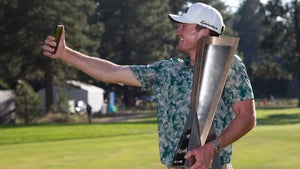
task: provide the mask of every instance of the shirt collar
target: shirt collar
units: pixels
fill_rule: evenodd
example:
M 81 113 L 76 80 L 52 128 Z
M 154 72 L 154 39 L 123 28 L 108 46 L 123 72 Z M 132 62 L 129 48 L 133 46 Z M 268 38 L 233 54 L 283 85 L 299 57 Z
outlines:
M 184 61 L 186 65 L 186 66 L 190 66 L 190 56 L 186 56 L 185 60 Z

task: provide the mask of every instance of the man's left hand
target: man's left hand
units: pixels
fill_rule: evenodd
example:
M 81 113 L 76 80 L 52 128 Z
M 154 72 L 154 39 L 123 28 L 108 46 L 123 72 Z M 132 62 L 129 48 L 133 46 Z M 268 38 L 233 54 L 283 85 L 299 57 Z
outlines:
M 215 146 L 212 142 L 208 142 L 208 143 L 201 147 L 200 145 L 199 147 L 189 151 L 185 156 L 185 159 L 193 158 L 195 159 L 195 163 L 188 169 L 207 169 L 211 168 L 211 166 L 214 154 L 215 154 Z

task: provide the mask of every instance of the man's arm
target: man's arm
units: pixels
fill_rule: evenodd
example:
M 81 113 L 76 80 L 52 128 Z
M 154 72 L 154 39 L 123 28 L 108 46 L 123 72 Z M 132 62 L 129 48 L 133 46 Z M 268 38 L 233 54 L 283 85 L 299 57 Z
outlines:
M 81 70 L 92 77 L 98 80 L 109 83 L 120 83 L 128 85 L 137 86 L 141 86 L 140 82 L 135 78 L 130 69 L 129 66 L 124 66 L 118 65 L 106 60 L 98 58 L 92 57 L 87 56 L 83 54 L 68 48 L 67 48 L 62 60 L 68 63 Z
M 233 111 L 236 113 L 236 117 L 232 122 L 221 135 L 218 139 L 221 148 L 225 147 L 231 144 L 239 139 L 246 134 L 252 129 L 255 127 L 256 123 L 256 117 L 255 104 L 253 99 L 249 99 L 247 100 L 241 101 L 234 104 L 232 106 Z
M 255 127 L 256 123 L 256 116 L 254 100 L 253 99 L 249 99 L 247 100 L 241 101 L 234 104 L 232 106 L 233 111 L 236 113 L 236 117 L 226 129 L 217 139 L 218 140 L 220 144 L 220 148 L 223 148 L 233 143 L 239 139 Z M 196 160 L 195 164 L 189 169 L 203 168 L 206 169 L 210 168 L 213 156 L 215 153 L 215 146 L 211 141 L 203 146 L 195 149 L 188 152 L 185 157 L 188 158 L 194 156 Z
M 91 57 L 76 51 L 66 46 L 65 39 L 65 31 L 63 28 L 62 34 L 59 45 L 57 49 L 56 53 L 53 54 L 54 48 L 56 45 L 54 36 L 49 36 L 45 39 L 44 44 L 42 47 L 44 51 L 43 54 L 48 57 L 56 59 L 60 59 L 68 63 L 89 75 L 94 78 L 101 81 L 109 83 L 120 83 L 128 85 L 137 86 L 141 86 L 141 84 L 135 77 L 130 70 L 129 66 L 118 65 L 106 60 L 94 57 Z

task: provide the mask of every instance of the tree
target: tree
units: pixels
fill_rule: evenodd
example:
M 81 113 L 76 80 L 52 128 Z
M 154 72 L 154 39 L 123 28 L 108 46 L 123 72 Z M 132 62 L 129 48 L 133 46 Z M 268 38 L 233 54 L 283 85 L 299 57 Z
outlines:
M 296 44 L 292 45 L 292 52 L 287 52 L 285 56 L 285 64 L 288 70 L 293 73 L 294 78 L 298 80 L 299 82 L 300 78 L 300 14 L 299 9 L 300 11 L 300 5 L 298 2 L 298 0 L 295 0 L 292 2 L 294 10 L 292 10 L 293 14 L 292 16 L 294 24 L 290 24 L 293 26 L 292 33 L 293 36 L 287 36 L 289 37 L 293 37 L 292 42 L 296 42 L 294 43 Z M 300 107 L 300 93 L 298 92 L 298 107 Z M 299 92 L 300 88 L 298 84 L 298 90 Z
M 180 11 L 185 11 L 185 10 L 187 6 L 186 6 L 188 2 L 189 1 L 183 0 L 170 0 L 169 3 L 169 5 L 171 9 L 171 13 L 178 14 L 180 14 Z
M 58 96 L 58 100 L 52 105 L 52 110 L 56 113 L 61 113 L 67 115 L 72 112 L 70 112 L 70 107 L 69 102 L 70 98 L 68 94 L 64 92 L 60 92 Z
M 286 35 L 290 34 L 291 30 L 288 25 L 292 22 L 289 18 L 289 11 L 288 7 L 282 4 L 281 0 L 277 0 L 273 1 L 270 1 L 263 7 L 265 15 L 264 19 L 262 23 L 264 25 L 268 25 L 268 27 L 264 27 L 263 32 L 264 37 L 261 40 L 260 47 L 264 54 L 261 60 L 262 63 L 268 61 L 270 62 L 270 66 L 266 67 L 270 71 L 263 70 L 259 70 L 261 71 L 268 72 L 267 77 L 272 78 L 278 78 L 287 77 L 286 71 L 283 66 L 283 57 L 286 52 L 291 50 L 290 45 L 291 39 Z M 275 70 L 271 73 L 270 70 Z M 267 66 L 266 63 L 262 65 Z
M 172 50 L 174 50 L 173 43 L 175 39 L 175 31 L 170 23 L 168 16 L 170 9 L 167 1 L 163 1 L 157 0 L 149 1 L 131 0 L 127 1 L 119 0 L 112 1 L 108 0 L 97 0 L 98 4 L 97 11 L 99 19 L 105 23 L 105 33 L 100 41 L 104 42 L 99 50 L 99 53 L 101 57 L 119 64 L 147 64 L 157 60 L 169 58 Z M 124 86 L 121 95 L 125 95 L 125 102 L 128 106 L 134 104 L 134 96 L 137 90 L 132 90 L 132 87 Z
M 31 85 L 25 81 L 19 80 L 19 82 L 16 88 L 16 113 L 19 118 L 23 119 L 25 123 L 29 123 L 31 122 L 40 115 L 42 109 L 42 105 L 41 100 L 38 94 L 34 92 L 34 91 Z
M 287 15 L 287 11 L 280 0 L 269 1 L 266 5 L 261 4 L 259 0 L 245 0 L 237 12 L 234 22 L 234 27 L 240 37 L 240 42 L 238 50 L 242 52 L 245 64 L 248 69 L 248 72 L 251 79 L 255 91 L 255 95 L 259 97 L 265 97 L 272 95 L 283 96 L 286 92 L 287 87 L 283 86 L 287 83 L 285 81 L 290 77 L 289 74 L 283 66 L 283 57 L 285 48 L 283 46 L 287 47 L 285 43 L 287 37 L 285 32 L 289 31 L 285 25 L 288 23 Z
M 286 97 L 287 84 L 291 79 L 299 78 L 299 56 L 298 47 L 300 36 L 298 19 L 299 15 L 297 9 L 297 0 L 290 4 L 284 3 L 280 0 L 276 0 L 268 1 L 265 5 L 260 4 L 258 0 L 246 0 L 238 11 L 239 18 L 236 22 L 234 27 L 238 32 L 241 37 L 240 45 L 239 49 L 243 51 L 246 62 L 246 66 L 250 66 L 251 70 L 252 80 L 255 80 L 253 88 L 261 90 L 255 95 L 260 96 L 264 96 L 274 94 L 274 93 L 282 97 Z
M 105 29 L 106 31 L 102 38 L 103 43 L 99 51 L 101 57 L 122 64 L 146 64 L 160 59 L 169 57 L 169 52 L 173 49 L 170 43 L 175 37 L 167 15 L 170 11 L 167 3 L 156 0 L 157 1 L 142 1 L 136 0 L 124 1 L 120 0 L 114 1 L 102 0 L 98 0 L 99 2 L 98 11 L 101 15 L 99 19 L 105 23 Z
M 242 58 L 248 71 L 254 90 L 256 96 L 261 96 L 262 92 L 260 86 L 257 86 L 257 79 L 254 77 L 257 77 L 256 72 L 260 71 L 252 71 L 256 69 L 257 64 L 255 63 L 261 58 L 262 54 L 260 50 L 260 40 L 263 35 L 262 33 L 263 29 L 262 21 L 265 14 L 261 10 L 262 5 L 259 0 L 245 0 L 240 6 L 235 15 L 233 19 L 233 30 L 237 31 L 237 35 L 240 39 L 238 49 L 239 54 Z
M 41 46 L 46 35 L 54 33 L 54 29 L 57 24 L 64 24 L 67 33 L 66 38 L 69 46 L 73 47 L 80 51 L 88 53 L 92 55 L 96 54 L 96 50 L 100 44 L 100 37 L 103 30 L 103 26 L 100 22 L 96 22 L 88 18 L 95 13 L 95 2 L 91 0 L 87 1 L 75 1 L 71 0 L 61 1 L 57 0 L 49 1 L 44 1 L 34 0 L 30 1 L 8 0 L 2 0 L 0 4 L 1 11 L 0 16 L 1 21 L 0 32 L 4 39 L 0 43 L 1 68 L 0 73 L 2 80 L 9 84 L 10 88 L 14 88 L 18 79 L 23 79 L 31 83 L 36 90 L 46 86 L 46 107 L 48 111 L 53 103 L 52 86 L 55 84 L 59 84 L 66 79 L 73 79 L 77 77 L 78 71 L 65 65 L 60 61 L 51 59 L 41 56 Z
M 259 44 L 260 36 L 262 36 L 262 27 L 263 25 L 261 23 L 264 16 L 265 15 L 260 12 L 260 9 L 261 5 L 259 0 L 247 0 L 242 3 L 235 16 L 233 23 L 233 29 L 237 31 L 240 38 L 238 49 L 238 50 L 242 52 L 243 57 L 246 67 L 250 67 L 250 65 L 254 62 L 255 58 L 259 56 L 260 55 L 259 48 Z
M 294 22 L 291 16 L 293 16 L 292 9 L 288 4 L 284 3 L 280 0 L 273 1 L 269 1 L 263 8 L 265 14 L 265 18 L 261 24 L 268 25 L 268 27 L 264 27 L 263 32 L 263 38 L 261 38 L 260 46 L 263 53 L 262 57 L 257 62 L 256 71 L 255 69 L 256 75 L 265 78 L 265 83 L 270 82 L 273 84 L 271 88 L 276 84 L 282 86 L 275 91 L 285 98 L 287 87 L 283 86 L 289 81 L 293 79 L 293 71 L 290 71 L 293 66 L 294 65 L 286 63 L 291 60 L 287 57 L 291 55 L 295 56 L 295 51 L 294 47 L 296 46 L 295 41 L 295 34 L 293 30 Z

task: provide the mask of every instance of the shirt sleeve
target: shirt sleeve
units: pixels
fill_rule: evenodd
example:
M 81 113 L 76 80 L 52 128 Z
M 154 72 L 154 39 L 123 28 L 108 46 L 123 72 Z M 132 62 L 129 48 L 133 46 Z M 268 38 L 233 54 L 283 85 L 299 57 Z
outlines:
M 185 63 L 182 59 L 178 58 L 170 58 L 170 59 L 158 61 L 148 65 L 134 65 L 130 66 L 130 68 L 134 76 L 141 82 L 142 86 L 142 90 L 153 90 L 157 88 L 157 87 L 161 87 L 163 81 L 165 81 L 169 76 L 170 78 L 170 74 L 176 74 L 175 77 L 184 67 L 185 69 Z
M 159 67 L 162 67 L 162 62 L 155 62 L 155 63 L 147 65 L 131 65 L 130 68 L 134 76 L 139 80 L 142 85 L 142 90 L 151 90 L 157 78 L 159 70 Z
M 243 100 L 250 99 L 254 98 L 253 90 L 248 76 L 246 70 L 246 68 L 242 61 L 238 56 L 234 56 L 232 65 L 229 73 L 227 79 L 224 90 L 224 95 L 226 99 L 229 103 L 231 105 L 235 103 Z

